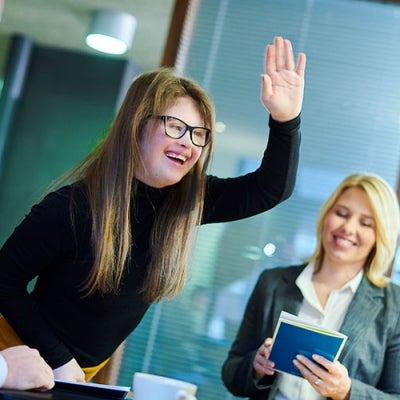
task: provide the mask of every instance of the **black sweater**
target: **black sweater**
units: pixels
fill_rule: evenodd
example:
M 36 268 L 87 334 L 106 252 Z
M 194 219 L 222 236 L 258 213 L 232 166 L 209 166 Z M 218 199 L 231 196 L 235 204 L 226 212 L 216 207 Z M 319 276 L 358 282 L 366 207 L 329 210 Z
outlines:
M 155 189 L 139 183 L 136 208 L 138 212 L 136 218 L 132 218 L 132 235 L 135 239 L 131 260 L 127 267 L 119 293 L 103 295 L 98 294 L 82 297 L 81 286 L 86 279 L 93 263 L 90 211 L 85 193 L 74 189 L 74 226 L 71 222 L 70 207 L 71 186 L 66 186 L 46 196 L 43 201 L 33 207 L 0 250 L 0 311 L 25 343 L 37 349 L 53 369 L 75 358 L 82 368 L 94 366 L 108 358 L 140 322 L 149 306 L 138 292 L 146 268 L 149 237 L 155 216 L 155 210 L 163 203 L 169 188 Z M 278 123 L 270 119 L 270 131 L 268 146 L 259 169 L 244 176 L 224 179 L 212 176 L 208 178 L 202 223 L 225 222 L 253 216 L 269 209 L 290 196 L 294 188 L 299 156 L 300 134 L 300 117 L 286 123 Z M 27 288 L 28 282 L 37 277 L 34 290 L 29 294 Z

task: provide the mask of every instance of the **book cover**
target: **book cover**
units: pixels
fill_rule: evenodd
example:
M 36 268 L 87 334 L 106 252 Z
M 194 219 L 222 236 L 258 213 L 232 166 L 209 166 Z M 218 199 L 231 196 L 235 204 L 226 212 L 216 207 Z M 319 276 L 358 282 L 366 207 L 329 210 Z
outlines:
M 302 377 L 302 376 L 293 363 L 296 355 L 301 354 L 309 358 L 314 354 L 319 354 L 331 361 L 337 360 L 347 340 L 347 336 L 339 332 L 316 325 L 305 322 L 295 315 L 282 311 L 273 336 L 273 344 L 269 359 L 275 362 L 274 370 L 287 373 Z
M 53 390 L 58 392 L 63 391 L 73 393 L 78 393 L 82 395 L 93 396 L 97 399 L 102 398 L 109 400 L 121 400 L 125 398 L 130 391 L 130 387 L 110 385 L 100 384 L 96 383 L 76 382 L 72 382 L 61 380 L 55 380 L 55 386 Z
M 0 400 L 4 399 L 5 400 L 115 400 L 132 399 L 130 391 L 130 387 L 106 385 L 93 383 L 84 383 L 56 380 L 54 388 L 45 391 L 33 390 L 22 390 L 0 389 Z

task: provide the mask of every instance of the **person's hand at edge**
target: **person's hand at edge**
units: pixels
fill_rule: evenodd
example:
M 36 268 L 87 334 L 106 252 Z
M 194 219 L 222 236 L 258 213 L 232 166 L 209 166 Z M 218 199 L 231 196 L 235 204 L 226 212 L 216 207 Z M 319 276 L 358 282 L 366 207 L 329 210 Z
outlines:
M 42 390 L 50 390 L 54 385 L 54 376 L 51 368 L 40 355 L 37 350 L 24 345 L 19 345 L 2 350 L 0 353 L 4 359 L 7 365 L 7 375 L 2 387 L 6 389 L 25 390 L 33 389 Z

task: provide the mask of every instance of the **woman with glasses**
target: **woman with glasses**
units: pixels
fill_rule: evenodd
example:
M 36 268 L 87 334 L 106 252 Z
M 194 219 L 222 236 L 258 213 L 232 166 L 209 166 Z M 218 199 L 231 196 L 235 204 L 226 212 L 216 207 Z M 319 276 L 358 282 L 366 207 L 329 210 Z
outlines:
M 298 164 L 300 136 L 299 128 L 304 86 L 305 55 L 301 53 L 296 64 L 290 41 L 278 37 L 266 48 L 265 71 L 262 77 L 262 102 L 270 114 L 268 145 L 259 169 L 245 176 L 224 179 L 206 174 L 215 141 L 214 109 L 210 99 L 198 84 L 167 69 L 141 74 L 130 86 L 109 133 L 102 143 L 61 180 L 31 211 L 0 250 L 0 310 L 4 318 L 0 320 L 0 349 L 22 343 L 36 348 L 53 369 L 56 379 L 79 381 L 90 379 L 105 364 L 116 349 L 138 325 L 151 303 L 176 296 L 186 282 L 188 257 L 196 229 L 199 224 L 231 221 L 252 216 L 270 209 L 291 195 Z M 33 278 L 37 278 L 33 291 L 29 294 L 25 287 Z

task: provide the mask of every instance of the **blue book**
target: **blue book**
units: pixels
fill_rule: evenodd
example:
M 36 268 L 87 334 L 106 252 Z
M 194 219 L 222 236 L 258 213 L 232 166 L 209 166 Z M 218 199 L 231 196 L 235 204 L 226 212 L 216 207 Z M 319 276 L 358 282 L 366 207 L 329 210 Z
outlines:
M 347 336 L 339 332 L 322 327 L 315 324 L 311 324 L 301 320 L 300 318 L 292 314 L 282 311 L 273 336 L 273 344 L 269 359 L 275 362 L 274 370 L 287 373 L 302 377 L 302 376 L 293 363 L 296 355 L 301 354 L 310 359 L 313 354 L 319 354 L 331 361 L 337 360 L 347 340 Z

